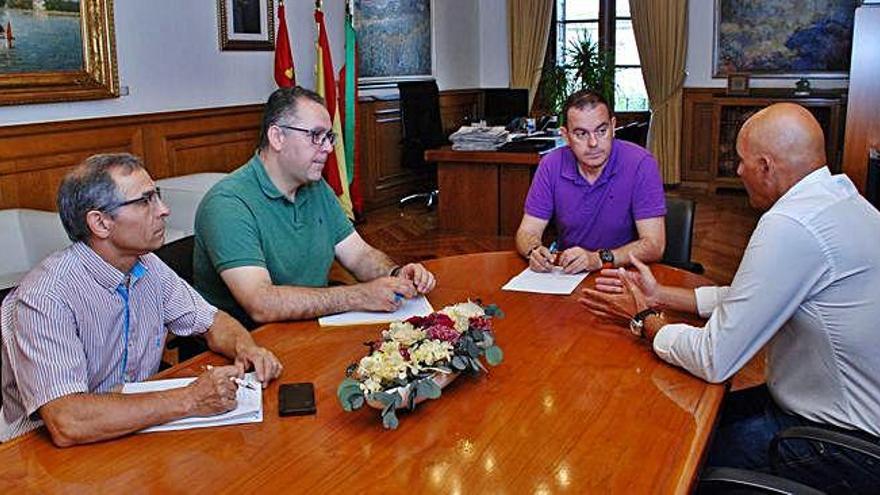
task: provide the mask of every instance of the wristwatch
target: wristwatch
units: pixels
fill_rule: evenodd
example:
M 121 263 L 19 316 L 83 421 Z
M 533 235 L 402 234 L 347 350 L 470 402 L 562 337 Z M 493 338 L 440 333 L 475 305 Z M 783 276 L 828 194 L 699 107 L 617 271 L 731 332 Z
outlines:
M 630 329 L 633 334 L 638 337 L 644 337 L 644 328 L 647 317 L 654 315 L 661 315 L 660 311 L 650 308 L 648 308 L 634 315 L 629 324 Z
M 612 251 L 608 249 L 600 249 L 598 252 L 600 259 L 603 268 L 613 268 L 615 259 Z

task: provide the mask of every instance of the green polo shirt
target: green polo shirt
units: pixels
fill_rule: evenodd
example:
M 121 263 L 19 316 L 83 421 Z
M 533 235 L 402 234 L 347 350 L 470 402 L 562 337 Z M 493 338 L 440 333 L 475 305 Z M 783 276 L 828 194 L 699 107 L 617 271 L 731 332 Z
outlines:
M 292 200 L 280 192 L 271 181 L 259 156 L 255 154 L 250 161 L 213 186 L 203 198 L 196 213 L 193 267 L 195 287 L 210 303 L 234 316 L 247 327 L 254 327 L 254 323 L 234 299 L 219 274 L 227 269 L 245 266 L 259 266 L 267 269 L 275 285 L 322 287 L 328 285 L 328 273 L 334 258 L 334 247 L 354 231 L 329 186 L 323 180 L 300 187 Z

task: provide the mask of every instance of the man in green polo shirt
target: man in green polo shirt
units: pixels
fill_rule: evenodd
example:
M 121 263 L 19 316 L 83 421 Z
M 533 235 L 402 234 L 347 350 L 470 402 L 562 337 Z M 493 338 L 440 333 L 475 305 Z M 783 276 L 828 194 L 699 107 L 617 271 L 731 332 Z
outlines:
M 194 272 L 195 286 L 208 301 L 231 314 L 249 328 L 268 322 L 314 318 L 323 315 L 352 310 L 393 311 L 407 298 L 430 292 L 435 284 L 435 277 L 420 264 L 397 265 L 385 254 L 366 243 L 353 228 L 321 174 L 336 137 L 322 98 L 314 92 L 298 87 L 277 89 L 268 99 L 263 118 L 259 148 L 250 161 L 219 182 L 206 194 L 198 208 L 195 223 Z M 335 257 L 361 282 L 346 286 L 328 287 L 328 272 Z

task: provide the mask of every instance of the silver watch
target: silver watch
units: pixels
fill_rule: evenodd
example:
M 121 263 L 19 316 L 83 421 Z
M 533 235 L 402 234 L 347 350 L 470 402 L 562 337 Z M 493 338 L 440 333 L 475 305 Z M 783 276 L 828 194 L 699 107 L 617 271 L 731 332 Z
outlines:
M 660 312 L 651 308 L 649 308 L 639 312 L 630 320 L 629 325 L 630 330 L 636 337 L 644 337 L 644 328 L 647 317 L 660 314 Z

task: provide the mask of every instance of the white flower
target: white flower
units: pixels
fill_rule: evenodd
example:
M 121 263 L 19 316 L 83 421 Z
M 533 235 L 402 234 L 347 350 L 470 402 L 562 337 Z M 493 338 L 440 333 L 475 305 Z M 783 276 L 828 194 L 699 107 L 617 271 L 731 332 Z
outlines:
M 398 378 L 405 378 L 408 364 L 400 353 L 400 345 L 398 342 L 391 341 L 383 343 L 380 349 L 365 357 L 360 360 L 357 373 L 366 379 L 365 382 L 371 379 L 378 382 L 388 382 Z
M 425 338 L 425 333 L 423 330 L 415 328 L 411 323 L 403 322 L 396 322 L 391 323 L 388 330 L 383 331 L 383 336 L 384 338 L 399 342 L 403 346 L 407 347 Z
M 483 308 L 469 300 L 465 303 L 460 303 L 443 308 L 438 312 L 448 316 L 453 320 L 456 331 L 462 333 L 468 330 L 470 317 L 478 317 L 486 315 Z
M 426 340 L 410 351 L 410 355 L 413 362 L 430 366 L 437 362 L 447 360 L 452 357 L 453 351 L 453 346 L 448 342 L 437 340 Z

